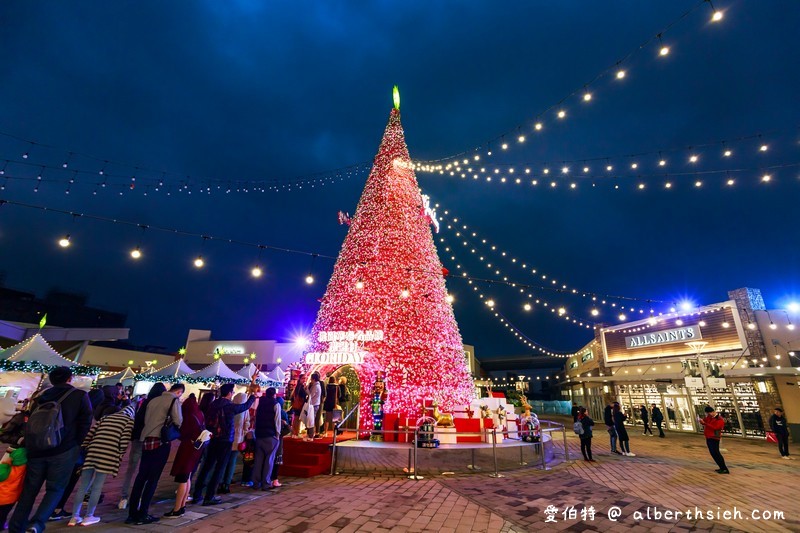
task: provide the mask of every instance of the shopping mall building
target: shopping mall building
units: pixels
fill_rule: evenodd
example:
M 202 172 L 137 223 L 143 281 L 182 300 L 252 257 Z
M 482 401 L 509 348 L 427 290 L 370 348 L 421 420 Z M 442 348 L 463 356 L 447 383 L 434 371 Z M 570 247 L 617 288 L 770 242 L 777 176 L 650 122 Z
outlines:
M 604 406 L 615 401 L 619 401 L 632 424 L 641 426 L 640 406 L 656 404 L 663 413 L 665 426 L 670 430 L 693 432 L 702 430 L 696 419 L 710 403 L 727 418 L 723 434 L 763 439 L 774 407 L 779 406 L 785 410 L 793 440 L 800 441 L 800 370 L 796 350 L 800 344 L 800 330 L 795 329 L 794 319 L 800 318 L 785 310 L 767 310 L 759 289 L 742 288 L 729 292 L 727 301 L 617 325 L 597 327 L 593 340 L 567 360 L 561 389 L 563 397 L 586 407 L 595 420 L 602 421 Z

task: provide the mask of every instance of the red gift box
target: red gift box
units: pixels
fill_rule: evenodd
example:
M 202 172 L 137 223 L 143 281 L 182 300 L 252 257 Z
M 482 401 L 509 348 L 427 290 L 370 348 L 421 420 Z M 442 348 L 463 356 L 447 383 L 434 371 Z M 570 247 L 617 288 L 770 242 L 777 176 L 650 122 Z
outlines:
M 459 418 L 455 418 L 454 421 L 457 433 L 475 433 L 478 435 L 472 436 L 457 434 L 457 442 L 461 443 L 476 442 L 482 442 L 480 419 L 476 418 L 471 419 Z
M 383 423 L 382 427 L 385 432 L 384 435 L 384 442 L 396 442 L 398 434 L 390 432 L 388 431 L 397 431 L 399 423 L 399 415 L 390 413 L 385 413 L 383 417 Z
M 397 441 L 405 443 L 411 442 L 413 441 L 414 423 L 416 421 L 407 417 L 399 417 L 398 422 L 398 430 L 404 432 L 397 434 Z

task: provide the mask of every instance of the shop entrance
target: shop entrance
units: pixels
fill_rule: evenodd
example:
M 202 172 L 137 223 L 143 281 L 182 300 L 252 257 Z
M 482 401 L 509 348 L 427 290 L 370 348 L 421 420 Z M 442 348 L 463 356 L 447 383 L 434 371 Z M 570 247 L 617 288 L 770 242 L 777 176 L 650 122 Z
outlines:
M 344 377 L 346 392 L 346 400 L 341 401 L 341 386 L 340 389 L 340 399 L 339 403 L 342 408 L 342 417 L 346 416 L 354 407 L 359 405 L 360 400 L 361 386 L 360 381 L 356 372 L 351 365 L 345 365 L 335 369 L 331 374 L 339 385 Z M 356 410 L 345 422 L 342 427 L 347 430 L 356 431 L 359 426 L 359 410 Z
M 672 430 L 683 431 L 695 431 L 694 423 L 693 411 L 690 407 L 689 399 L 685 396 L 679 395 L 664 395 L 665 419 L 667 423 L 667 427 Z

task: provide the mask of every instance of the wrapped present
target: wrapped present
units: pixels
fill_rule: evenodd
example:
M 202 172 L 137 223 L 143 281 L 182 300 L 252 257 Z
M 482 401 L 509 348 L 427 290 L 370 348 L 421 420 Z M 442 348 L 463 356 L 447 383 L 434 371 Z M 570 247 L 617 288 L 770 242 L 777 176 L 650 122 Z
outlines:
M 463 435 L 457 435 L 457 443 L 481 442 L 483 441 L 482 437 L 479 433 L 481 432 L 481 420 L 477 418 L 470 419 L 468 418 L 457 418 L 454 420 L 457 433 L 473 433 L 479 434 L 473 436 Z
M 434 430 L 434 436 L 440 443 L 445 444 L 456 444 L 457 442 L 456 427 L 441 427 L 437 426 Z
M 413 441 L 414 435 L 413 433 L 415 426 L 414 427 L 415 420 L 409 418 L 404 416 L 398 417 L 398 430 L 403 432 L 398 434 L 397 435 L 397 441 L 399 442 L 408 443 Z
M 399 417 L 397 414 L 389 413 L 385 413 L 383 417 L 383 421 L 384 439 L 385 442 L 393 442 L 397 441 L 398 433 L 393 433 L 390 431 L 397 431 L 399 426 Z

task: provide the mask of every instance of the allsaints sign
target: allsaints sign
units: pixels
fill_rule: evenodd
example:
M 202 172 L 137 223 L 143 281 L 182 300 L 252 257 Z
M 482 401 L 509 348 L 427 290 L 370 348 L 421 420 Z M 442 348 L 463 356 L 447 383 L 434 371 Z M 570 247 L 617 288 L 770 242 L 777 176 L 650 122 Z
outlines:
M 702 339 L 700 327 L 695 325 L 659 331 L 647 334 L 625 337 L 626 348 L 629 349 L 675 343 L 683 343 Z

